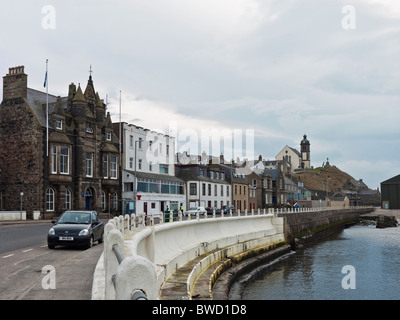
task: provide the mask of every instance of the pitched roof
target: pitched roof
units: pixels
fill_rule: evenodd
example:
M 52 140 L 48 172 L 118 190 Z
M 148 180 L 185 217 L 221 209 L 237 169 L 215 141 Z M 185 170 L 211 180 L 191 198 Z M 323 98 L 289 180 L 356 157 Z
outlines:
M 28 103 L 39 122 L 42 127 L 46 127 L 46 93 L 29 88 L 27 88 L 27 99 Z M 49 106 L 49 115 L 51 115 L 56 105 L 57 101 L 57 97 L 53 95 L 49 94 L 48 96 Z M 61 98 L 61 102 L 62 106 L 66 105 L 67 98 Z M 49 126 L 51 129 L 51 121 L 49 121 Z
M 387 184 L 400 183 L 400 174 L 398 175 L 393 177 L 389 179 L 382 182 L 380 183 L 383 184 Z
M 278 173 L 278 169 L 276 168 L 274 169 L 265 169 L 265 171 L 264 172 L 272 177 L 272 180 L 276 180 Z
M 79 85 L 77 90 L 74 96 L 72 101 L 75 102 L 86 102 L 86 100 Z

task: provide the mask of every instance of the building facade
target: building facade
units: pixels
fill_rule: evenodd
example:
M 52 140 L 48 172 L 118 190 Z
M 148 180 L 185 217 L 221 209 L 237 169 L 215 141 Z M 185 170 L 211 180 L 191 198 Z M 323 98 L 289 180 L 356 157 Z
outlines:
M 0 108 L 0 189 L 2 210 L 19 210 L 20 206 L 31 216 L 34 210 L 39 210 L 44 216 L 51 217 L 60 215 L 64 211 L 70 209 L 87 209 L 116 214 L 119 210 L 120 191 L 118 138 L 114 134 L 110 114 L 106 112 L 106 106 L 95 91 L 91 74 L 84 92 L 72 82 L 69 86 L 67 96 L 59 97 L 28 88 L 28 77 L 23 67 L 9 68 L 9 72 L 3 79 L 3 98 Z
M 400 175 L 398 175 L 393 177 L 382 182 L 381 183 L 381 207 L 385 209 L 400 209 Z
M 276 156 L 275 159 L 279 161 L 283 160 L 287 163 L 289 171 L 293 172 L 297 169 L 311 169 L 310 154 L 310 143 L 308 139 L 307 140 L 307 135 L 304 135 L 300 143 L 300 152 L 294 148 L 290 147 L 286 145 Z
M 222 208 L 225 205 L 231 205 L 232 198 L 231 184 L 226 179 L 225 172 L 218 167 L 220 166 L 197 164 L 176 164 L 175 167 L 177 177 L 185 181 L 186 185 L 186 210 L 197 206 Z
M 136 125 L 124 123 L 114 123 L 114 129 L 118 134 L 121 126 L 122 160 L 122 198 L 124 213 L 131 213 L 158 214 L 169 209 L 177 212 L 180 208 L 186 206 L 185 185 L 183 181 L 175 176 L 175 138 Z

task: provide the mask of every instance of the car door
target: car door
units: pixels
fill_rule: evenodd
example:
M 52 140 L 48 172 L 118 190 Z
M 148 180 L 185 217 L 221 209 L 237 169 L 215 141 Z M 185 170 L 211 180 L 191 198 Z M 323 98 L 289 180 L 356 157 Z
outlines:
M 100 236 L 100 231 L 101 233 L 100 227 L 99 218 L 96 212 L 92 212 L 92 230 L 94 237 L 95 242 Z

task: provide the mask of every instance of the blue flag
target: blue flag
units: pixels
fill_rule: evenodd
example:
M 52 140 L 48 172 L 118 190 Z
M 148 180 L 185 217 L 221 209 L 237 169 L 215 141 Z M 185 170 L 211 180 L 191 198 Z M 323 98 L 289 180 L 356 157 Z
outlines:
M 47 81 L 47 71 L 46 71 L 44 83 L 44 87 L 46 87 Z

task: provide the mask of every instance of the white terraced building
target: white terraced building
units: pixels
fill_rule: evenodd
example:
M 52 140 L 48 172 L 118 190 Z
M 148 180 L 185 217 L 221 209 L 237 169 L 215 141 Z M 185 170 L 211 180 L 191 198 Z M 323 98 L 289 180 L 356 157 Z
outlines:
M 186 208 L 186 200 L 184 186 L 184 182 L 175 176 L 174 156 L 175 148 L 175 138 L 170 136 L 141 127 L 132 124 L 122 123 L 121 128 L 122 138 L 121 142 L 122 146 L 122 180 L 123 188 L 122 193 L 124 213 L 133 213 L 158 214 L 167 210 L 167 208 L 176 212 L 182 207 Z M 119 123 L 114 124 L 115 131 L 119 133 Z

